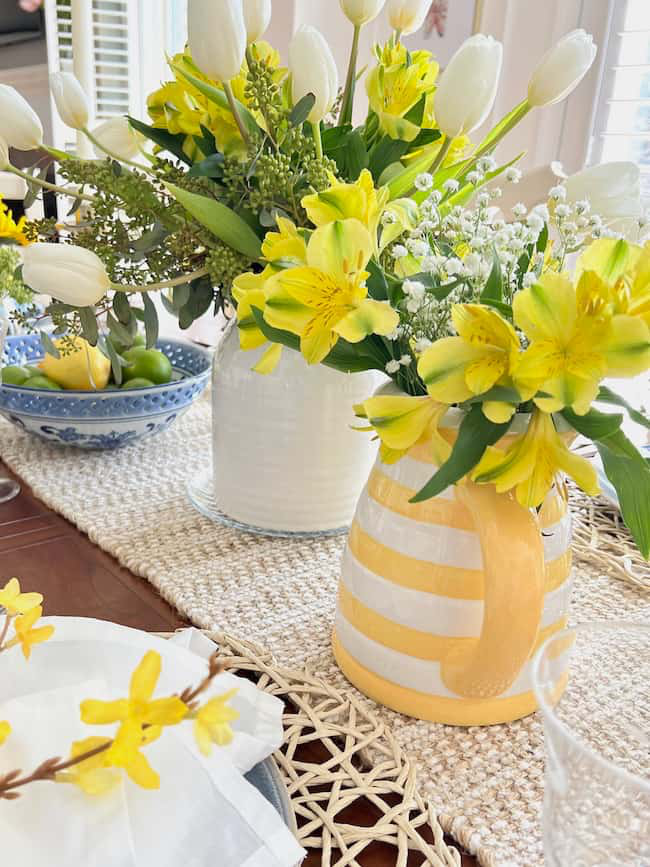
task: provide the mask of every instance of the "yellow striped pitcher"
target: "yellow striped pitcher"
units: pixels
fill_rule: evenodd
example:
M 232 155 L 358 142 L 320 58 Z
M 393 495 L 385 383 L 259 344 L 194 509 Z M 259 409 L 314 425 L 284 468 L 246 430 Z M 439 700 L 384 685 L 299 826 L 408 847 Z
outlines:
M 418 443 L 397 464 L 385 465 L 379 457 L 359 501 L 343 559 L 333 643 L 335 658 L 348 679 L 371 698 L 400 712 L 425 720 L 458 725 L 486 725 L 516 720 L 537 709 L 530 679 L 530 657 L 549 634 L 565 627 L 571 584 L 571 521 L 565 498 L 553 488 L 538 514 L 519 505 L 511 494 L 497 494 L 494 486 L 464 482 L 427 501 L 413 505 L 408 501 L 435 473 L 430 444 Z

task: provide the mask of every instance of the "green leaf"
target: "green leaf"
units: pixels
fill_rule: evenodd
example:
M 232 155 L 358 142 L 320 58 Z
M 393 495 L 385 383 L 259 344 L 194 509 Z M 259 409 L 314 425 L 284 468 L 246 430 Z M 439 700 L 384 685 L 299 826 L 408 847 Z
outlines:
M 44 331 L 40 331 L 39 334 L 41 343 L 43 347 L 46 354 L 52 355 L 56 359 L 60 358 L 60 353 L 48 333 Z
M 172 154 L 188 165 L 192 166 L 192 160 L 183 152 L 183 146 L 186 136 L 183 134 L 172 134 L 165 130 L 156 128 L 129 116 L 128 119 L 131 126 L 162 149 Z
M 623 419 L 622 414 L 611 414 L 603 413 L 593 408 L 584 415 L 579 415 L 567 407 L 560 413 L 575 431 L 592 440 L 601 440 L 611 436 L 619 430 Z
M 187 174 L 190 176 L 197 176 L 213 178 L 220 178 L 223 174 L 223 166 L 224 158 L 222 153 L 214 153 L 199 162 L 194 164 Z
M 364 140 L 359 131 L 355 130 L 347 135 L 345 146 L 345 175 L 348 180 L 353 181 L 357 180 L 362 170 L 368 167 L 369 161 L 368 154 Z
M 128 363 L 118 353 L 115 347 L 111 336 L 101 336 L 98 342 L 98 346 L 103 353 L 111 362 L 112 374 L 116 385 L 120 386 L 123 380 L 122 369 Z
M 503 278 L 500 261 L 496 249 L 493 248 L 493 263 L 491 271 L 487 281 L 480 295 L 481 302 L 488 303 L 495 301 L 502 302 L 503 296 Z
M 616 434 L 596 443 L 602 461 L 605 474 L 616 490 L 623 519 L 631 533 L 641 553 L 646 560 L 650 559 L 650 465 L 620 430 Z
M 170 66 L 173 70 L 182 76 L 201 92 L 206 98 L 221 108 L 231 111 L 230 105 L 224 91 L 187 72 L 182 65 L 171 62 Z M 256 122 L 254 117 L 244 104 L 235 99 L 235 104 L 238 112 L 248 132 L 254 135 L 259 133 L 260 129 Z
M 409 148 L 409 143 L 398 139 L 393 139 L 388 136 L 384 136 L 372 148 L 369 153 L 369 168 L 376 182 L 379 179 L 384 170 L 391 164 L 399 161 Z
M 602 460 L 605 474 L 616 490 L 623 518 L 634 538 L 640 551 L 646 559 L 650 559 L 650 466 L 644 457 L 619 428 L 623 418 L 620 414 L 605 414 L 593 409 L 584 416 L 578 416 L 570 410 L 566 409 L 561 413 L 575 430 L 594 441 Z
M 191 289 L 189 282 L 177 285 L 172 288 L 172 310 L 176 315 L 180 309 L 188 303 L 190 297 Z
M 106 321 L 108 326 L 111 337 L 119 344 L 129 347 L 133 345 L 133 336 L 129 329 L 113 316 L 112 312 L 108 312 Z
M 522 151 L 507 163 L 503 164 L 493 171 L 486 173 L 481 182 L 475 185 L 470 183 L 464 183 L 464 176 L 467 172 L 457 178 L 462 185 L 458 191 L 443 202 L 440 207 L 440 212 L 442 216 L 446 216 L 453 207 L 457 205 L 465 205 L 481 187 L 500 175 L 511 166 L 520 160 L 524 155 L 526 151 Z
M 223 242 L 252 260 L 257 260 L 261 254 L 261 243 L 260 239 L 245 221 L 231 209 L 222 203 L 210 198 L 186 191 L 172 184 L 166 184 L 166 188 L 189 213 L 193 217 Z
M 78 309 L 79 319 L 82 327 L 83 335 L 90 345 L 96 346 L 99 334 L 97 321 L 94 307 L 82 307 Z
M 494 126 L 479 145 L 476 151 L 476 155 L 482 155 L 491 149 L 498 141 L 501 136 L 505 131 L 518 123 L 520 119 L 524 117 L 528 110 L 528 104 L 526 99 L 516 106 L 503 118 Z
M 545 222 L 544 226 L 539 235 L 536 244 L 536 251 L 540 253 L 544 253 L 546 249 L 548 243 L 549 235 L 548 224 Z
M 179 327 L 184 330 L 188 328 L 210 308 L 214 299 L 214 291 L 211 281 L 209 277 L 202 277 L 194 280 L 190 285 L 190 293 L 188 301 L 179 311 Z
M 449 459 L 443 464 L 429 481 L 409 502 L 415 503 L 421 502 L 439 494 L 448 487 L 456 483 L 479 463 L 487 447 L 497 442 L 509 429 L 511 422 L 496 424 L 488 420 L 483 413 L 480 405 L 475 405 L 463 419 Z
M 118 319 L 124 326 L 128 325 L 132 317 L 132 313 L 127 295 L 121 291 L 116 291 L 113 300 L 113 308 Z
M 637 423 L 647 428 L 650 428 L 650 420 L 639 411 L 634 408 L 622 397 L 606 386 L 601 386 L 596 400 L 599 402 L 615 405 L 622 407 L 627 411 L 631 419 Z
M 411 162 L 408 167 L 404 168 L 387 183 L 390 195 L 390 200 L 406 196 L 413 187 L 416 178 L 419 174 L 427 171 L 432 166 L 439 149 L 437 146 L 434 148 L 427 148 L 421 156 Z
M 301 126 L 307 119 L 315 103 L 315 95 L 312 93 L 308 93 L 297 102 L 294 106 L 289 116 L 289 122 L 293 127 Z
M 144 292 L 140 294 L 143 302 L 143 307 L 146 342 L 146 348 L 153 348 L 158 340 L 159 328 L 159 321 L 157 311 L 154 303 L 148 293 Z
M 491 401 L 499 401 L 518 405 L 521 401 L 521 397 L 519 393 L 516 389 L 505 386 L 495 386 L 480 395 L 475 396 L 463 403 L 469 405 Z

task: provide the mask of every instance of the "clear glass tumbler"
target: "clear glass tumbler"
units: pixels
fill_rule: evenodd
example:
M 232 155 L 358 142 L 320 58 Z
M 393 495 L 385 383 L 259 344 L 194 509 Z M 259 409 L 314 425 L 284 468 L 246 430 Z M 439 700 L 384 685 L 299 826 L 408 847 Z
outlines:
M 551 867 L 648 867 L 650 863 L 650 625 L 616 622 L 586 624 L 552 635 L 539 650 L 533 662 L 533 684 L 544 722 L 546 757 L 546 782 L 543 821 L 546 862 Z M 561 675 L 569 664 L 568 680 Z

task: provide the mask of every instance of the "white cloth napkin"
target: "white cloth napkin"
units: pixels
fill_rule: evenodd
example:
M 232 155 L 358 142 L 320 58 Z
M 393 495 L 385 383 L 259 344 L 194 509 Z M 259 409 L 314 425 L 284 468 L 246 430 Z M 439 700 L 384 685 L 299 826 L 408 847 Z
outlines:
M 146 748 L 147 757 L 162 779 L 158 791 L 144 791 L 127 779 L 109 795 L 89 797 L 72 785 L 41 783 L 28 786 L 22 798 L 12 802 L 0 801 L 0 836 L 3 862 L 16 867 L 180 867 L 293 867 L 305 855 L 273 807 L 241 775 L 276 749 L 282 739 L 282 703 L 244 680 L 226 672 L 218 677 L 206 698 L 236 687 L 240 690 L 233 703 L 241 713 L 231 747 L 215 747 L 210 758 L 203 757 L 194 744 L 190 723 L 166 729 L 161 738 Z M 73 740 L 115 732 L 115 726 L 84 726 L 79 719 L 79 702 L 88 697 L 110 700 L 127 695 L 130 675 L 147 649 L 160 651 L 164 663 L 156 695 L 167 695 L 199 682 L 206 673 L 205 659 L 213 650 L 212 643 L 191 629 L 169 641 L 110 623 L 79 618 L 43 618 L 57 629 L 49 643 L 35 647 L 28 663 L 17 650 L 0 655 L 1 719 L 9 719 L 14 731 L 0 751 L 0 773 L 17 768 L 32 769 L 47 757 L 66 754 Z

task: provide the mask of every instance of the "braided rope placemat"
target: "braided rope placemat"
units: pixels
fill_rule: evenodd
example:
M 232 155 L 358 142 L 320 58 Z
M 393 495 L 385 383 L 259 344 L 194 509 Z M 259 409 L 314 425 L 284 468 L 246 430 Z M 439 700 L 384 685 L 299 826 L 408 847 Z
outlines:
M 0 455 L 49 507 L 65 516 L 125 567 L 150 581 L 167 600 L 199 627 L 240 635 L 272 652 L 279 666 L 293 670 L 305 669 L 335 689 L 352 694 L 361 707 L 373 711 L 417 769 L 420 789 L 430 800 L 442 826 L 487 867 L 534 867 L 543 863 L 540 827 L 544 754 L 542 724 L 536 715 L 508 725 L 465 729 L 420 722 L 378 706 L 350 687 L 333 660 L 330 643 L 343 538 L 296 540 L 257 537 L 215 524 L 198 514 L 186 500 L 185 481 L 210 461 L 210 409 L 208 401 L 199 401 L 169 432 L 115 452 L 86 452 L 41 442 L 3 421 L 0 425 Z M 572 611 L 572 621 L 603 619 L 650 620 L 650 595 L 642 589 L 650 583 L 647 566 L 637 558 L 621 530 L 613 536 L 616 546 L 624 544 L 625 567 L 606 571 L 613 561 L 607 554 L 610 519 L 601 520 L 599 510 L 580 505 L 576 572 Z

